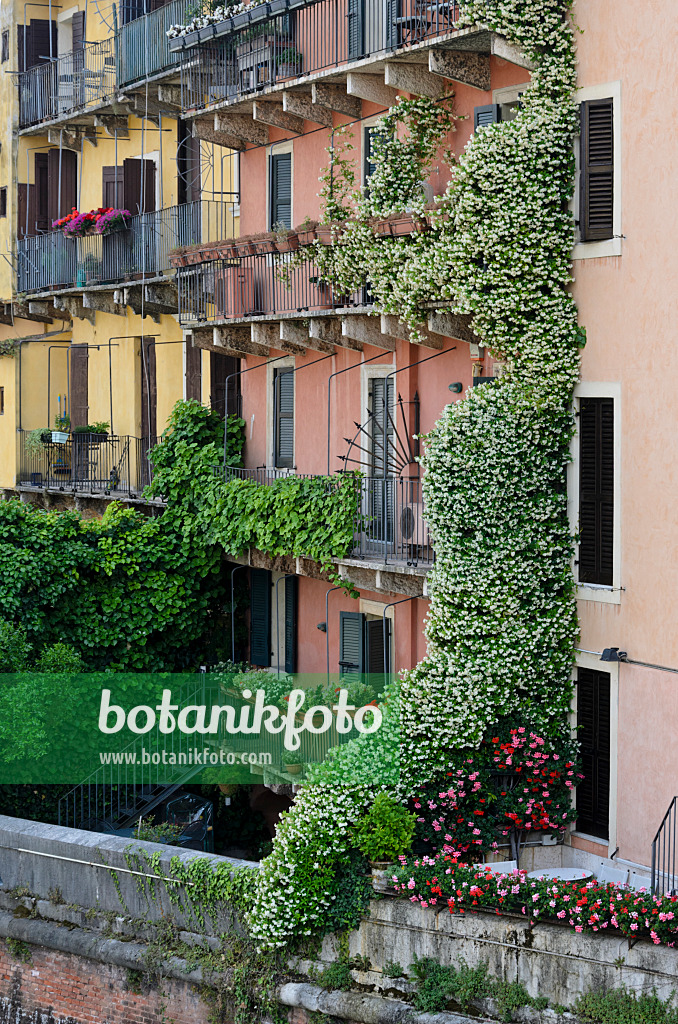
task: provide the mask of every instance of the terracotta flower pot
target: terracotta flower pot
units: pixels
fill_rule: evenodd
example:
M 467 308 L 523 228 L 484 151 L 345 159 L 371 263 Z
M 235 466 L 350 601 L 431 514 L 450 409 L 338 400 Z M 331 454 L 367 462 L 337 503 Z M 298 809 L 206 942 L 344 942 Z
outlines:
M 235 245 L 232 243 L 223 244 L 223 243 L 215 247 L 219 258 L 235 258 L 237 255 Z
M 277 250 L 277 244 L 273 236 L 269 238 L 263 239 L 258 239 L 251 243 L 256 254 L 263 255 L 272 253 Z
M 195 250 L 186 254 L 186 264 L 191 266 L 199 264 L 203 262 L 204 256 L 203 252 L 199 250 Z
M 317 237 L 317 229 L 314 227 L 297 232 L 298 244 L 302 246 L 311 244 Z
M 329 225 L 319 225 L 316 229 L 316 237 L 322 244 L 331 245 L 340 237 L 343 232 L 343 228 L 342 225 L 336 224 L 331 224 Z
M 186 256 L 183 254 L 176 254 L 170 256 L 170 266 L 174 268 L 182 267 L 187 265 Z
M 278 253 L 285 253 L 295 251 L 299 245 L 298 235 L 296 233 L 290 232 L 285 239 L 275 241 L 275 247 Z
M 255 252 L 254 244 L 248 240 L 240 240 L 233 243 L 235 254 L 239 257 L 253 255 Z

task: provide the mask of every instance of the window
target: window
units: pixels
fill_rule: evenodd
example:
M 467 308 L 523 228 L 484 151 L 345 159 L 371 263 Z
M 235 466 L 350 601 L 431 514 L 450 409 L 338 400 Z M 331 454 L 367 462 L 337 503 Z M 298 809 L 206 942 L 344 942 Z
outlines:
M 614 526 L 614 398 L 582 397 L 580 401 L 579 421 L 579 552 L 578 556 L 579 582 L 609 586 L 613 586 Z
M 0 217 L 7 217 L 7 187 L 2 187 L 0 190 Z
M 0 57 L 2 63 L 6 62 L 9 58 L 9 30 L 2 31 L 1 44 L 1 59 Z
M 580 110 L 581 126 L 579 220 L 580 239 L 584 241 L 610 239 L 614 234 L 614 133 L 613 128 L 614 106 L 612 97 L 581 102 Z
M 282 224 L 290 230 L 292 226 L 292 153 L 282 153 L 271 156 L 270 173 L 270 219 L 272 227 L 277 224 Z
M 271 574 L 269 570 L 255 569 L 250 569 L 250 662 L 254 665 L 260 667 L 269 667 L 271 663 Z
M 386 135 L 378 125 L 364 127 L 363 148 L 363 171 L 364 183 L 366 184 L 371 176 L 374 172 L 376 166 L 372 159 L 373 153 L 373 145 L 375 138 L 381 135 L 386 139 Z
M 610 749 L 610 674 L 580 667 L 577 671 L 577 717 L 578 733 L 581 749 L 583 779 L 576 790 L 577 830 L 598 838 L 607 839 L 609 835 Z
M 293 468 L 294 464 L 294 373 L 293 368 L 281 368 L 274 371 L 274 402 L 273 406 L 274 424 L 274 465 L 278 468 Z
M 474 131 L 481 127 L 502 121 L 502 110 L 499 102 L 485 105 L 474 107 Z
M 340 612 L 340 650 L 339 667 L 343 680 L 349 680 L 367 676 L 367 682 L 378 688 L 383 684 L 385 666 L 390 672 L 391 656 L 391 621 L 386 618 L 386 651 L 384 645 L 384 626 L 382 617 L 368 615 L 360 612 Z

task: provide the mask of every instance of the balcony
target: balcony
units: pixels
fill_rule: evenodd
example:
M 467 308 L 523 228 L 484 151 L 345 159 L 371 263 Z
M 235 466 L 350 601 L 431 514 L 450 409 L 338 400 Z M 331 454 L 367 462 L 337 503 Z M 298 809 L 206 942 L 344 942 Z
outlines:
M 143 490 L 152 480 L 153 468 L 146 453 L 158 442 L 157 437 L 139 438 L 131 436 L 102 436 L 91 434 L 74 434 L 61 443 L 52 443 L 50 431 L 45 433 L 45 440 L 39 451 L 26 451 L 25 445 L 26 431 L 18 431 L 18 463 L 17 486 L 28 489 L 47 489 L 73 493 L 130 498 L 140 497 Z
M 289 257 L 281 252 L 211 260 L 177 270 L 179 321 L 183 326 L 200 326 L 249 320 L 254 318 L 273 317 L 277 314 L 305 314 L 311 312 L 366 306 L 370 301 L 365 288 L 351 295 L 338 294 L 329 281 L 323 280 L 315 263 L 307 262 L 300 266 L 289 266 Z
M 198 110 L 254 94 L 271 87 L 294 84 L 293 80 L 306 80 L 311 76 L 327 76 L 334 70 L 377 60 L 395 53 L 406 54 L 439 40 L 441 45 L 456 33 L 460 14 L 456 0 L 429 3 L 424 0 L 402 0 L 398 3 L 381 4 L 351 0 L 318 0 L 301 5 L 293 0 L 271 0 L 246 12 L 170 41 L 170 49 L 185 50 L 181 73 L 183 109 Z
M 81 237 L 66 237 L 61 229 L 19 239 L 17 243 L 18 275 L 17 291 L 28 294 L 132 281 L 161 275 L 170 269 L 170 255 L 173 249 L 233 234 L 234 224 L 234 204 L 205 200 L 129 217 L 125 229 L 105 235 L 91 234 Z
M 169 41 L 166 34 L 171 25 L 183 23 L 187 19 L 190 6 L 188 0 L 173 0 L 158 9 L 122 25 L 119 32 L 119 49 L 118 53 L 119 67 L 118 82 L 123 89 L 134 83 L 161 76 L 165 73 L 174 71 L 178 75 L 181 57 L 180 53 L 170 50 Z
M 435 555 L 424 513 L 421 478 L 411 476 L 355 476 L 358 498 L 352 550 L 346 555 L 350 559 L 392 567 L 392 571 L 397 572 L 406 569 L 427 569 L 433 565 Z M 290 475 L 299 476 L 291 471 L 263 467 L 239 469 L 227 467 L 215 471 L 227 481 L 238 479 L 251 480 L 261 485 L 276 484 Z M 326 477 L 329 485 L 334 477 Z
M 114 39 L 110 38 L 97 43 L 85 43 L 82 49 L 69 53 L 50 62 L 33 67 L 18 75 L 19 97 L 19 129 L 26 129 L 48 122 L 52 122 L 67 118 L 71 115 L 105 107 L 113 101 L 116 93 L 116 60 Z

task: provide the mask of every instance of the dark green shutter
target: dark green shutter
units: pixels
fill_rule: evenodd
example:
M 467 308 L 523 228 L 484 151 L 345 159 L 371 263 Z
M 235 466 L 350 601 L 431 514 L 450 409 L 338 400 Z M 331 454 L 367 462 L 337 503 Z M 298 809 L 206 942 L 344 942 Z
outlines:
M 340 614 L 340 651 L 339 666 L 342 677 L 359 678 L 364 671 L 364 614 L 357 612 L 342 612 Z
M 297 652 L 297 615 L 298 581 L 296 576 L 288 576 L 285 580 L 285 622 L 284 626 L 285 636 L 285 673 L 292 674 L 296 672 Z
M 347 13 L 348 59 L 353 60 L 361 58 L 364 53 L 364 0 L 347 0 Z
M 402 45 L 402 34 L 400 27 L 399 20 L 401 16 L 401 4 L 400 0 L 385 0 L 386 34 L 385 44 L 387 48 L 396 48 Z
M 384 619 L 365 620 L 365 669 L 368 676 L 367 682 L 374 687 L 376 691 L 380 691 L 385 681 L 385 665 L 387 673 L 390 671 L 391 653 L 391 621 L 386 618 L 386 658 L 384 644 Z
M 291 368 L 275 370 L 274 386 L 275 466 L 279 468 L 292 468 L 294 464 L 294 373 Z
M 250 660 L 252 664 L 261 667 L 269 667 L 271 663 L 271 574 L 269 570 L 250 569 Z
M 371 471 L 373 479 L 370 485 L 368 516 L 368 529 L 372 539 L 386 543 L 393 540 L 395 508 L 394 510 L 396 480 L 394 476 L 394 458 L 393 449 L 394 429 L 392 416 L 394 389 L 394 381 L 389 378 L 371 378 Z
M 580 446 L 579 507 L 579 525 L 580 533 L 578 562 L 580 582 L 612 586 L 613 580 L 614 484 L 614 402 L 612 398 L 582 398 L 580 404 L 579 442 Z
M 610 239 L 614 235 L 613 226 L 614 175 L 613 164 L 614 145 L 613 130 L 613 100 L 610 98 L 583 102 L 580 109 L 581 132 L 580 214 L 579 223 L 581 240 Z
M 274 155 L 271 159 L 271 225 L 283 224 L 290 230 L 292 226 L 292 158 L 290 153 Z
M 501 121 L 501 108 L 500 104 L 489 104 L 474 107 L 474 131 L 481 127 L 499 122 Z
M 577 829 L 590 835 L 605 839 L 609 837 L 610 736 L 610 676 L 606 673 L 580 667 L 577 672 L 577 719 L 579 740 L 581 745 L 582 772 L 585 776 L 576 789 Z

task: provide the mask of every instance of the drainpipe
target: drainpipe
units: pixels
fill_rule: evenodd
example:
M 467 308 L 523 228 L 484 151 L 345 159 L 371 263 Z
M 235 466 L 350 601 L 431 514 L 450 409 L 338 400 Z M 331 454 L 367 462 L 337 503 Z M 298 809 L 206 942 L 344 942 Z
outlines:
M 325 608 L 326 612 L 325 621 L 326 645 L 326 657 L 327 679 L 327 683 L 328 689 L 330 684 L 329 639 L 328 601 L 330 593 L 340 590 L 344 588 L 339 586 L 340 587 L 334 587 L 327 590 L 325 596 Z
M 382 618 L 384 657 L 384 672 L 385 682 L 388 677 L 389 673 L 388 657 L 386 615 L 388 609 L 402 603 L 406 603 L 417 599 L 418 595 L 405 598 L 388 604 L 384 606 Z M 395 642 L 395 627 L 393 630 L 393 638 Z M 395 626 L 395 618 L 394 621 L 394 628 Z
M 280 658 L 279 635 L 279 583 L 288 578 L 294 578 L 296 574 L 292 573 L 288 573 L 278 579 L 275 584 L 276 598 L 276 674 L 280 677 Z

